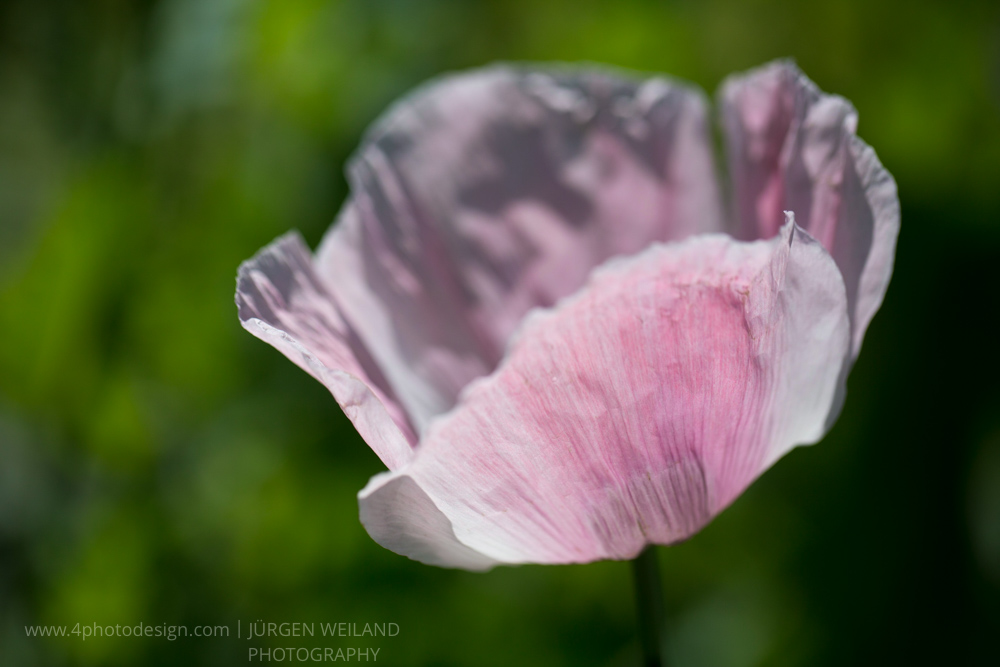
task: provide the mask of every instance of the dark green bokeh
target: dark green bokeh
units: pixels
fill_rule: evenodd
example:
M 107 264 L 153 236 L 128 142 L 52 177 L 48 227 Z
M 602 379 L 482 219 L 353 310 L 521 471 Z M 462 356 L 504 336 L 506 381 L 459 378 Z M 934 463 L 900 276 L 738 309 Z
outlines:
M 11 0 L 0 12 L 0 665 L 212 665 L 245 663 L 251 643 L 229 639 L 32 639 L 23 626 L 36 624 L 244 624 L 251 621 L 398 622 L 398 637 L 364 641 L 274 640 L 271 646 L 379 646 L 379 663 L 394 665 L 631 665 L 638 661 L 628 566 L 610 561 L 586 566 L 500 568 L 486 575 L 428 568 L 379 548 L 357 521 L 356 493 L 381 467 L 322 386 L 239 327 L 232 299 L 236 266 L 272 238 L 295 226 L 315 246 L 346 195 L 341 168 L 368 123 L 391 101 L 432 75 L 500 60 L 593 61 L 683 77 L 712 91 L 726 74 L 789 55 L 825 90 L 849 97 L 860 110 L 860 131 L 898 181 L 904 221 L 893 282 L 865 342 L 842 418 L 821 445 L 791 452 L 699 536 L 659 553 L 666 589 L 671 658 L 677 667 L 748 667 L 756 665 L 1000 665 L 1000 353 L 998 343 L 1000 232 L 1000 10 L 991 2 L 850 1 L 826 4 L 767 1 L 597 2 L 352 0 Z

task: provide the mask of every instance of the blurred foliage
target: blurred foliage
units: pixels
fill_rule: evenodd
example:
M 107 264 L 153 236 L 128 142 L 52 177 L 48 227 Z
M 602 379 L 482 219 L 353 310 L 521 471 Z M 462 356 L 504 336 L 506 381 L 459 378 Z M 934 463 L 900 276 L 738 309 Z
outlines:
M 662 550 L 672 664 L 682 667 L 747 667 L 759 665 L 1000 664 L 1000 365 L 995 320 L 1000 304 L 995 267 L 1000 245 L 1000 12 L 994 2 L 710 0 L 703 2 L 467 0 L 8 0 L 0 13 L 0 665 L 217 665 L 246 661 L 246 639 L 33 639 L 24 634 L 28 624 L 228 624 L 275 621 L 399 623 L 400 636 L 358 645 L 381 646 L 379 661 L 394 665 L 630 665 L 637 660 L 628 565 L 504 568 L 482 575 L 424 567 L 377 547 L 358 523 L 355 494 L 381 466 L 322 387 L 238 326 L 232 295 L 237 264 L 293 226 L 315 245 L 347 194 L 341 168 L 368 123 L 392 100 L 432 75 L 500 60 L 594 61 L 689 78 L 712 92 L 726 74 L 790 55 L 823 89 L 851 98 L 861 113 L 860 132 L 898 179 L 904 217 L 896 274 L 850 382 L 847 409 L 824 444 L 791 453 L 707 529 L 685 544 Z

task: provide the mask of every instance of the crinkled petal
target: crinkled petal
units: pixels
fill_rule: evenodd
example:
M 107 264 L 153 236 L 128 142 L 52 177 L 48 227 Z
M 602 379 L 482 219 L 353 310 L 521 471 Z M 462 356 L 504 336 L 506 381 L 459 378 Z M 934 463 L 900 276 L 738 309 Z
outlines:
M 358 338 L 342 318 L 327 288 L 315 274 L 310 253 L 299 235 L 293 232 L 278 239 L 240 267 L 237 280 L 236 301 L 242 325 L 254 335 L 272 345 L 326 386 L 331 392 L 364 439 L 391 471 L 400 468 L 411 459 L 416 438 L 406 416 L 385 379 Z
M 491 560 L 506 563 L 560 563 L 632 558 L 648 543 L 669 544 L 692 535 L 737 497 L 760 474 L 794 445 L 814 442 L 822 436 L 851 340 L 844 283 L 834 262 L 824 248 L 790 221 L 777 238 L 745 244 L 722 235 L 706 235 L 654 248 L 599 269 L 586 287 L 554 309 L 531 314 L 496 372 L 471 384 L 454 410 L 432 422 L 410 465 L 377 478 L 360 494 L 363 522 L 380 545 L 421 561 L 464 567 L 462 559 L 448 559 L 452 539 Z M 404 524 L 412 508 L 392 501 L 395 485 L 405 483 L 413 495 L 418 487 L 426 497 L 419 513 L 439 511 L 435 526 L 451 528 L 423 531 L 419 539 L 381 527 Z M 441 534 L 447 546 L 433 549 Z
M 718 195 L 706 125 L 706 102 L 699 92 L 665 79 L 634 80 L 606 72 L 575 70 L 536 71 L 500 66 L 441 79 L 409 96 L 373 127 L 349 169 L 353 197 L 317 252 L 318 270 L 335 292 L 342 311 L 383 370 L 420 434 L 430 419 L 452 407 L 465 384 L 492 371 L 501 358 L 509 336 L 531 308 L 549 306 L 580 288 L 594 267 L 611 256 L 634 254 L 651 243 L 721 229 Z
M 794 211 L 798 223 L 822 244 L 833 256 L 844 278 L 852 323 L 852 359 L 857 357 L 867 327 L 882 301 L 891 276 L 899 225 L 899 206 L 895 182 L 879 162 L 873 150 L 856 136 L 857 114 L 851 103 L 841 97 L 824 94 L 791 62 L 781 61 L 727 80 L 720 89 L 720 99 L 728 153 L 737 237 L 742 239 L 771 238 L 781 224 L 784 210 Z

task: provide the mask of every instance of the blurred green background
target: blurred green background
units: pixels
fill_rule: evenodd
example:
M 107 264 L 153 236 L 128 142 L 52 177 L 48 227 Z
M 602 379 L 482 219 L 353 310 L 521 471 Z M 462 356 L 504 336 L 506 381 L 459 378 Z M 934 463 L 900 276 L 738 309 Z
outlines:
M 377 547 L 358 522 L 355 493 L 382 467 L 321 385 L 239 327 L 233 302 L 235 267 L 272 238 L 294 226 L 315 246 L 347 194 L 342 167 L 366 127 L 389 102 L 432 75 L 500 60 L 595 61 L 683 77 L 712 92 L 726 74 L 789 55 L 825 90 L 849 97 L 860 110 L 860 131 L 898 180 L 904 220 L 894 279 L 852 376 L 844 415 L 823 443 L 791 453 L 694 540 L 660 552 L 668 610 L 670 655 L 677 667 L 749 667 L 759 665 L 1000 665 L 1000 167 L 1000 7 L 994 2 L 849 1 L 826 4 L 770 0 L 685 2 L 322 0 L 6 0 L 0 11 L 0 665 L 216 665 L 245 663 L 249 646 L 379 646 L 378 663 L 393 665 L 632 665 L 638 658 L 628 564 L 503 568 L 484 575 L 425 567 Z M 257 621 L 398 622 L 399 636 L 375 640 L 43 639 L 26 637 L 26 624 L 235 625 Z

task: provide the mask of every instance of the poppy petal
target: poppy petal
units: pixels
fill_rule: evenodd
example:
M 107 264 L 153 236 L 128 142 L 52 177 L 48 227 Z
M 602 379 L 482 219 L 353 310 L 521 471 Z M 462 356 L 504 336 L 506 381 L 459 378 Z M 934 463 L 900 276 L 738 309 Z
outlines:
M 891 276 L 900 221 L 896 184 L 869 146 L 856 136 L 857 112 L 846 99 L 821 92 L 791 61 L 780 61 L 732 78 L 723 83 L 719 93 L 732 184 L 736 237 L 742 239 L 771 238 L 782 223 L 784 210 L 794 211 L 797 222 L 831 253 L 844 278 L 852 324 L 852 359 L 857 357 L 867 327 L 882 301 Z
M 706 120 L 706 103 L 701 92 L 666 79 L 633 80 L 611 72 L 573 69 L 542 71 L 500 66 L 439 79 L 397 104 L 370 131 L 349 168 L 352 198 L 317 252 L 317 270 L 335 292 L 345 317 L 366 343 L 420 433 L 433 417 L 452 408 L 465 384 L 492 371 L 502 357 L 508 337 L 531 308 L 549 306 L 580 288 L 593 268 L 612 256 L 634 254 L 653 242 L 679 239 L 694 233 L 721 230 L 721 211 Z
M 313 270 L 311 253 L 299 235 L 293 232 L 282 236 L 239 267 L 236 300 L 241 323 L 250 333 L 270 344 L 328 388 L 363 438 L 390 470 L 400 468 L 411 459 L 416 438 L 405 414 L 363 345 L 342 318 L 328 290 Z
M 391 549 L 426 564 L 480 571 L 490 569 L 498 562 L 463 544 L 455 535 L 450 521 L 437 507 L 430 498 L 412 478 L 406 475 L 397 476 L 390 472 L 376 475 L 359 494 L 360 520 L 372 537 L 382 545 L 392 544 Z
M 442 533 L 491 560 L 506 563 L 561 563 L 633 558 L 647 543 L 669 544 L 689 537 L 734 500 L 753 480 L 795 445 L 816 442 L 824 433 L 851 341 L 843 279 L 828 252 L 790 220 L 775 239 L 745 243 L 723 235 L 701 235 L 682 242 L 655 246 L 634 257 L 614 260 L 596 271 L 588 285 L 553 309 L 530 314 L 496 372 L 469 385 L 454 410 L 431 423 L 409 466 L 377 477 L 359 494 L 362 520 L 374 539 L 387 548 L 425 562 L 465 567 L 433 550 L 434 534 L 424 530 L 422 541 L 381 528 L 386 525 L 405 525 L 413 509 L 390 500 L 397 483 L 419 488 Z

